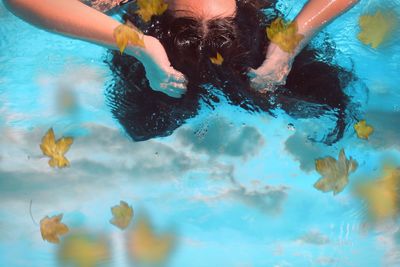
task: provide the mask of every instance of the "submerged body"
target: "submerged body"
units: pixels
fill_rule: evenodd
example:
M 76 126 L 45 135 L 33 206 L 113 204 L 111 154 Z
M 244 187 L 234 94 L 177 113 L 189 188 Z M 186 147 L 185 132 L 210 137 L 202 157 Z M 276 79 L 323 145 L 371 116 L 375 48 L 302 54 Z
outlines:
M 197 17 L 190 12 L 190 16 L 183 15 L 177 16 L 176 10 L 167 12 L 148 23 L 142 23 L 141 18 L 132 10 L 123 11 L 125 20 L 139 26 L 145 34 L 157 38 L 164 47 L 173 67 L 188 78 L 187 92 L 183 98 L 176 99 L 151 91 L 145 78 L 145 71 L 139 62 L 135 62 L 128 56 L 115 53 L 109 63 L 115 75 L 115 83 L 110 86 L 108 90 L 113 112 L 134 140 L 145 140 L 152 137 L 169 135 L 186 120 L 196 115 L 201 107 L 200 103 L 213 107 L 220 99 L 222 95 L 230 103 L 249 111 L 265 111 L 271 113 L 278 106 L 294 117 L 317 116 L 334 109 L 337 117 L 335 129 L 327 135 L 324 141 L 331 144 L 343 136 L 346 123 L 345 111 L 349 100 L 343 89 L 350 85 L 354 79 L 350 72 L 332 65 L 316 60 L 319 51 L 309 49 L 296 51 L 297 58 L 294 62 L 292 71 L 286 80 L 286 86 L 277 86 L 275 91 L 263 93 L 254 89 L 254 85 L 248 75 L 248 69 L 261 72 L 261 68 L 270 68 L 272 58 L 276 71 L 278 59 L 282 65 L 288 64 L 287 57 L 268 57 L 268 52 L 272 46 L 266 37 L 265 28 L 273 20 L 280 15 L 273 4 L 265 1 L 235 1 L 236 10 L 233 17 L 211 16 L 207 19 L 201 18 L 204 10 L 200 10 Z M 210 60 L 218 51 L 222 54 L 224 61 L 221 66 L 215 65 Z M 265 77 L 254 76 L 260 80 Z M 295 54 L 289 56 L 292 61 Z
M 133 8 L 117 8 L 118 3 L 127 1 L 81 0 L 103 11 L 115 7 L 116 12 L 123 14 L 124 21 L 133 24 L 144 32 L 145 49 L 132 45 L 127 47 L 125 56 L 115 52 L 108 62 L 115 75 L 114 82 L 109 89 L 109 99 L 114 114 L 134 140 L 145 140 L 153 137 L 169 135 L 187 119 L 197 114 L 201 99 L 211 106 L 218 101 L 218 91 L 222 91 L 229 102 L 251 111 L 261 110 L 268 111 L 276 107 L 277 103 L 291 115 L 301 116 L 299 107 L 305 102 L 326 106 L 337 111 L 338 125 L 329 142 L 341 137 L 345 127 L 344 109 L 348 100 L 342 89 L 351 82 L 352 75 L 344 70 L 316 60 L 316 51 L 303 49 L 309 41 L 323 26 L 357 2 L 353 0 L 310 0 L 296 18 L 299 33 L 305 37 L 292 54 L 285 52 L 266 38 L 265 27 L 281 14 L 275 9 L 275 1 L 251 0 L 207 0 L 203 1 L 183 0 L 168 0 L 168 10 L 162 16 L 154 16 L 149 23 L 143 23 L 135 12 L 135 1 L 129 1 Z M 75 0 L 43 0 L 38 2 L 19 0 L 5 0 L 6 5 L 17 15 L 37 26 L 55 32 L 101 45 L 114 50 L 118 50 L 113 35 L 113 30 L 121 24 L 112 18 Z M 224 57 L 224 64 L 217 66 L 210 62 L 210 58 L 218 53 Z M 272 85 L 277 92 L 260 93 Z M 268 14 L 260 10 L 269 9 Z M 325 107 L 318 112 L 324 113 Z

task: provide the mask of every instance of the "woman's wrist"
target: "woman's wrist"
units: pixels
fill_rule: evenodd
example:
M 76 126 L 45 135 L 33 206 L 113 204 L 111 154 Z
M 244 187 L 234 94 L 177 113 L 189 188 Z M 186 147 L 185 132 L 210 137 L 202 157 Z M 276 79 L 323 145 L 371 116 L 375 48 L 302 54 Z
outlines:
M 144 67 L 157 65 L 158 66 L 170 66 L 170 63 L 164 48 L 157 38 L 147 35 L 143 35 L 144 47 L 133 45 L 129 44 L 125 52 L 129 55 L 133 56 L 143 63 Z
M 144 35 L 143 36 L 144 47 L 143 47 L 129 43 L 124 52 L 125 53 L 136 58 L 141 61 L 145 58 L 149 56 L 148 49 L 149 44 L 149 40 L 148 36 Z
M 181 97 L 186 91 L 187 80 L 183 74 L 175 70 L 171 65 L 166 52 L 163 46 L 159 40 L 151 36 L 143 35 L 144 47 L 140 47 L 132 45 L 128 46 L 127 53 L 137 58 L 143 65 L 145 69 L 146 76 L 149 81 L 150 86 L 153 90 L 162 92 L 172 97 L 177 98 Z
M 297 55 L 300 51 L 299 47 L 295 49 L 292 53 L 288 53 L 288 52 L 282 50 L 277 44 L 271 43 L 268 48 L 266 56 L 266 60 L 270 59 L 276 63 L 276 64 L 280 65 L 281 63 L 292 62 L 293 60 Z

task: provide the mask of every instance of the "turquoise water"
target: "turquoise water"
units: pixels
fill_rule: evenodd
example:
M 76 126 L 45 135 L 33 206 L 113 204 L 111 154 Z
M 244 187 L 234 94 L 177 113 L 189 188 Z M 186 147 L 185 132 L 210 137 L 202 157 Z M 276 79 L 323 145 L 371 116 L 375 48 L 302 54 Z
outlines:
M 400 167 L 400 39 L 397 35 L 375 50 L 357 41 L 359 15 L 387 7 L 400 14 L 400 2 L 396 0 L 368 0 L 361 3 L 327 27 L 323 34 L 329 34 L 335 43 L 337 53 L 335 59 L 339 65 L 350 67 L 359 78 L 360 90 L 355 98 L 362 115 L 376 130 L 368 140 L 359 140 L 350 124 L 343 139 L 331 146 L 309 141 L 309 136 L 323 136 L 334 124 L 328 115 L 312 119 L 293 119 L 279 110 L 277 118 L 266 114 L 250 114 L 223 102 L 214 110 L 206 109 L 170 136 L 137 143 L 132 142 L 112 116 L 105 102 L 104 91 L 112 76 L 104 61 L 105 49 L 38 30 L 13 16 L 0 3 L 0 266 L 60 266 L 60 251 L 64 242 L 75 234 L 105 239 L 105 245 L 109 251 L 97 266 L 140 266 L 133 262 L 128 240 L 141 218 L 148 217 L 156 234 L 168 233 L 175 240 L 173 248 L 163 264 L 170 266 L 241 266 L 400 266 L 400 232 L 397 218 L 372 225 L 366 219 L 366 203 L 352 193 L 356 182 L 382 176 L 383 166 L 388 163 Z M 349 185 L 338 195 L 318 191 L 312 186 L 321 177 L 314 169 L 315 159 L 327 156 L 336 158 L 342 148 L 359 163 L 358 169 L 350 175 Z M 52 127 L 57 137 L 72 135 L 74 142 L 66 155 L 72 165 L 64 169 L 52 169 L 39 148 L 43 135 Z M 71 229 L 58 246 L 42 240 L 38 223 L 43 217 L 64 214 L 63 221 Z M 133 207 L 135 213 L 130 227 L 123 231 L 110 224 L 111 215 L 110 207 L 118 204 L 121 199 Z M 287 18 L 293 18 L 305 1 L 286 0 L 278 5 Z M 59 102 L 60 95 L 69 96 L 74 106 Z

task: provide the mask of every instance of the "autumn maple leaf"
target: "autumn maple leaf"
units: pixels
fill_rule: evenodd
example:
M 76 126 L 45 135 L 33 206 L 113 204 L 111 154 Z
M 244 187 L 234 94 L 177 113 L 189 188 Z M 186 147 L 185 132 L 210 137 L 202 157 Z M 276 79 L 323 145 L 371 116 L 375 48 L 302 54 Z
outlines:
M 138 9 L 136 12 L 142 19 L 143 21 L 147 22 L 151 20 L 152 16 L 157 15 L 161 15 L 167 10 L 168 6 L 169 5 L 164 2 L 164 0 L 137 0 L 137 3 Z
M 213 64 L 218 65 L 222 65 L 222 64 L 224 60 L 224 59 L 220 53 L 217 53 L 215 57 L 211 57 L 210 60 Z
M 61 242 L 58 253 L 58 259 L 60 260 L 61 266 L 91 267 L 99 266 L 103 266 L 103 264 L 109 260 L 110 256 L 110 250 L 109 243 L 106 237 L 99 235 L 95 235 L 85 232 L 81 230 L 80 232 L 72 233 L 69 235 Z
M 376 48 L 380 46 L 391 34 L 395 27 L 397 22 L 396 15 L 390 12 L 385 12 L 378 10 L 375 14 L 371 15 L 366 15 L 360 16 L 359 21 L 359 25 L 361 30 L 358 36 L 359 40 L 366 45 L 370 45 L 372 48 Z
M 368 125 L 367 124 L 365 120 L 362 120 L 360 121 L 354 125 L 354 128 L 358 137 L 358 138 L 363 139 L 368 139 L 371 134 L 373 133 L 374 129 L 372 126 Z
M 367 205 L 369 217 L 375 221 L 379 221 L 391 218 L 395 218 L 400 212 L 399 206 L 400 200 L 400 168 L 394 168 L 386 166 L 382 177 L 376 180 L 360 183 L 356 188 L 356 193 L 363 199 L 364 199 Z
M 278 18 L 274 20 L 270 26 L 266 28 L 266 32 L 269 40 L 277 45 L 284 51 L 288 53 L 293 53 L 296 48 L 304 37 L 303 35 L 298 33 L 298 27 L 296 22 L 285 22 L 282 18 Z
M 129 43 L 144 48 L 145 46 L 143 38 L 143 34 L 138 30 L 129 26 L 121 24 L 122 25 L 120 25 L 114 29 L 113 35 L 121 54 L 125 51 L 126 48 Z
M 57 167 L 61 168 L 69 166 L 69 161 L 65 158 L 64 154 L 68 151 L 70 147 L 73 142 L 73 137 L 62 137 L 56 141 L 53 129 L 52 128 L 47 131 L 41 142 L 40 147 L 44 155 L 50 157 L 49 164 L 52 167 Z
M 176 239 L 174 235 L 167 233 L 160 235 L 156 234 L 153 229 L 147 217 L 140 217 L 138 221 L 130 235 L 129 244 L 129 250 L 133 258 L 138 264 L 142 264 L 146 266 L 158 266 L 163 264 L 167 259 L 175 245 Z
M 127 204 L 126 202 L 122 201 L 120 201 L 120 205 L 115 206 L 111 208 L 111 211 L 113 215 L 113 217 L 110 221 L 110 223 L 116 226 L 121 229 L 125 229 L 130 223 L 132 219 L 133 215 L 133 211 L 132 207 Z
M 345 187 L 348 183 L 348 177 L 350 173 L 355 171 L 358 166 L 357 162 L 351 158 L 347 160 L 344 150 L 342 149 L 339 154 L 338 160 L 331 157 L 327 157 L 315 160 L 315 168 L 322 176 L 314 185 L 315 188 L 323 192 L 333 191 L 334 196 L 335 195 L 341 192 Z
M 63 216 L 61 213 L 60 215 L 49 217 L 47 216 L 43 218 L 40 222 L 40 229 L 43 240 L 47 240 L 48 242 L 55 243 L 60 243 L 59 236 L 66 234 L 69 230 L 67 226 L 61 222 Z

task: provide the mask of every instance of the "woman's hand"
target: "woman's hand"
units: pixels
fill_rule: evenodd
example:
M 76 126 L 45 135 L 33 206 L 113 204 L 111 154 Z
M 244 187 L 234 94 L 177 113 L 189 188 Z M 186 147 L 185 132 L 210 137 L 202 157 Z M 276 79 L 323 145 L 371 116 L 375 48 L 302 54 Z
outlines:
M 282 50 L 275 43 L 271 43 L 268 48 L 266 59 L 260 67 L 256 69 L 250 69 L 248 76 L 250 77 L 250 81 L 253 88 L 261 92 L 269 91 L 273 91 L 277 86 L 286 84 L 286 79 L 291 69 L 295 54 L 290 54 Z
M 297 48 L 293 54 L 286 53 L 279 48 L 276 44 L 272 43 L 269 45 L 265 61 L 257 70 L 251 69 L 248 74 L 251 80 L 251 83 L 254 89 L 261 91 L 268 91 L 273 90 L 279 85 L 283 85 L 286 83 L 286 79 L 291 69 L 293 61 L 296 56 L 314 35 L 322 29 L 326 24 L 330 22 L 340 14 L 359 2 L 359 0 L 309 0 L 298 15 L 295 20 L 298 26 L 298 33 L 302 34 L 305 37 Z
M 168 58 L 165 50 L 159 40 L 153 37 L 145 35 L 144 38 L 145 48 L 140 52 L 137 47 L 130 47 L 125 51 L 129 54 L 139 59 L 145 67 L 147 80 L 149 80 L 150 86 L 154 91 L 158 91 L 168 95 L 169 97 L 180 98 L 186 92 L 187 80 L 183 74 L 172 67 Z
M 149 81 L 151 87 L 154 91 L 158 91 L 163 93 L 171 97 L 176 98 L 181 98 L 184 93 L 186 93 L 187 80 L 183 74 L 176 70 L 169 64 L 156 65 L 150 64 L 144 64 L 146 72 L 146 76 Z

